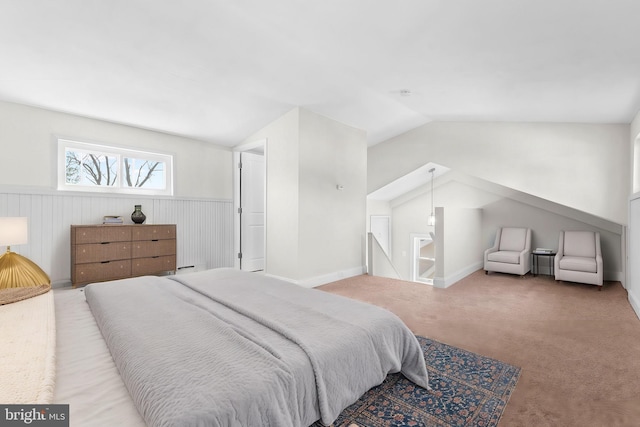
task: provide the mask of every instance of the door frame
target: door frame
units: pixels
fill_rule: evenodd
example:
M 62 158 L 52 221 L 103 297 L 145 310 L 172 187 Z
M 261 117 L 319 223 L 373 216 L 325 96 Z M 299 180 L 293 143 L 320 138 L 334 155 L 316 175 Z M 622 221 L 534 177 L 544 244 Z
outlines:
M 264 271 L 267 272 L 267 253 L 266 249 L 267 245 L 267 176 L 267 150 L 267 137 L 253 142 L 239 145 L 233 148 L 233 194 L 234 236 L 234 269 L 240 269 L 240 260 L 238 256 L 241 250 L 241 226 L 239 210 L 240 206 L 240 192 L 241 188 L 239 162 L 240 164 L 240 154 L 243 152 L 262 152 L 265 160 L 264 194 L 265 214 L 264 237 Z
M 413 282 L 426 284 L 433 285 L 433 279 L 420 280 L 418 276 L 419 260 L 418 262 L 419 254 L 419 248 L 416 247 L 417 241 L 423 239 L 427 239 L 431 240 L 432 244 L 435 244 L 435 240 L 431 233 L 410 233 L 410 237 L 411 271 L 411 281 Z M 435 259 L 434 261 L 434 270 L 435 268 Z M 435 270 L 434 275 L 435 277 Z M 434 255 L 435 258 L 435 252 Z

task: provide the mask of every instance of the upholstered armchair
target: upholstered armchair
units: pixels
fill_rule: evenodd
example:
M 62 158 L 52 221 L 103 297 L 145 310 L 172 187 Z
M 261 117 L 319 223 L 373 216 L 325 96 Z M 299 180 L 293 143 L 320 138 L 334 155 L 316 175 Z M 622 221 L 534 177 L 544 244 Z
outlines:
M 600 244 L 600 236 L 599 232 L 586 231 L 561 231 L 559 238 L 558 250 L 554 262 L 554 271 L 556 280 L 561 280 L 596 285 L 601 287 L 603 284 L 603 263 Z
M 487 275 L 489 271 L 516 274 L 523 276 L 530 271 L 531 235 L 531 229 L 527 228 L 522 228 L 504 227 L 497 230 L 494 246 L 486 250 L 484 256 L 484 270 Z

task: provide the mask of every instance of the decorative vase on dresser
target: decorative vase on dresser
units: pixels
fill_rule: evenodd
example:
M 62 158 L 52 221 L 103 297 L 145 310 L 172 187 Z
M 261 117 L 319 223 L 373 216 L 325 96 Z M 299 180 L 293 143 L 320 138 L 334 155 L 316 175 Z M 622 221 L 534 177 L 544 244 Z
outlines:
M 146 219 L 146 215 L 141 211 L 141 205 L 134 205 L 135 210 L 134 211 L 131 215 L 131 217 L 132 221 L 136 224 L 143 224 Z

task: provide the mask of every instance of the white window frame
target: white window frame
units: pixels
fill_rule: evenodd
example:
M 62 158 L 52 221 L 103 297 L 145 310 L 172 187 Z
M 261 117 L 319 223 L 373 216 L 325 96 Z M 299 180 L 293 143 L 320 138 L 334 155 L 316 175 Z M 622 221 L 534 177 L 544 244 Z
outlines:
M 58 137 L 57 140 L 58 148 L 57 189 L 63 191 L 78 191 L 100 193 L 109 193 L 153 195 L 173 196 L 173 155 L 108 145 L 78 141 L 66 138 Z M 66 182 L 66 153 L 67 149 L 75 149 L 87 152 L 96 152 L 102 154 L 106 154 L 118 157 L 118 178 L 116 184 L 112 186 L 100 186 L 92 185 L 70 184 Z M 147 160 L 158 161 L 164 162 L 165 166 L 164 174 L 165 180 L 165 188 L 150 188 L 130 187 L 121 185 L 122 171 L 123 169 L 121 163 L 123 157 L 140 158 Z

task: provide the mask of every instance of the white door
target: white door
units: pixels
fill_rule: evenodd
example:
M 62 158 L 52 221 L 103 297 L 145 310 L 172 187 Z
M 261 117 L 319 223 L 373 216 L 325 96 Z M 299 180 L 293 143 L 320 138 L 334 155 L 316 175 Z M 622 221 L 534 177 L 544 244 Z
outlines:
M 242 167 L 240 174 L 240 242 L 241 248 L 240 269 L 247 271 L 259 271 L 264 270 L 265 246 L 265 163 L 263 155 L 246 152 L 240 154 Z
M 384 251 L 387 257 L 391 258 L 390 243 L 390 233 L 391 225 L 389 216 L 372 215 L 370 219 L 370 230 Z

